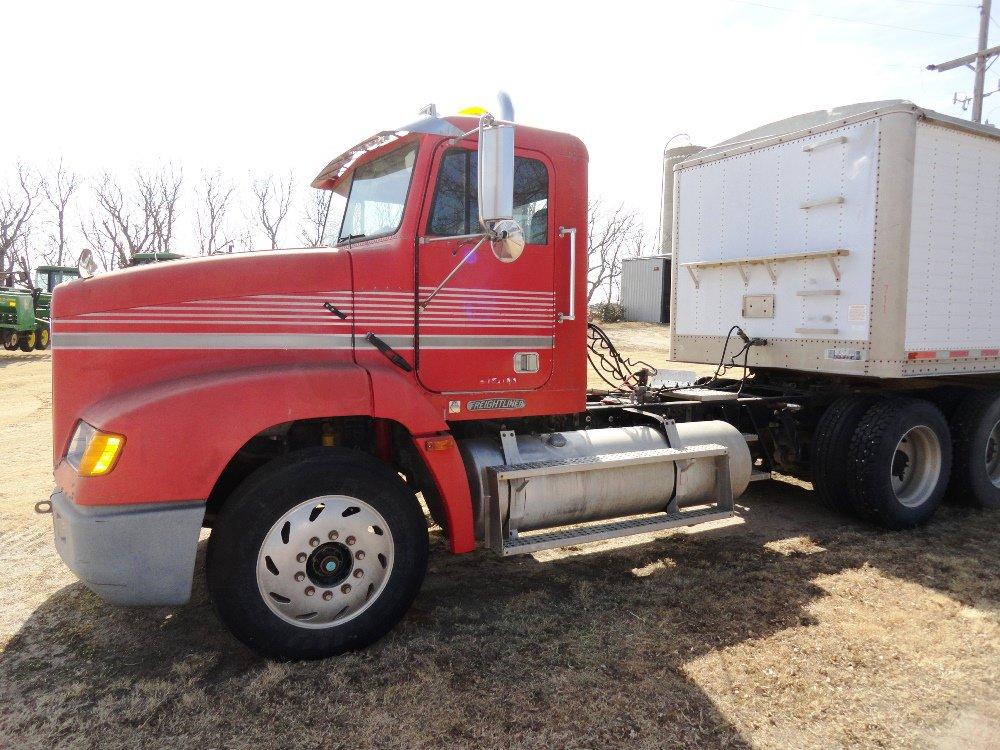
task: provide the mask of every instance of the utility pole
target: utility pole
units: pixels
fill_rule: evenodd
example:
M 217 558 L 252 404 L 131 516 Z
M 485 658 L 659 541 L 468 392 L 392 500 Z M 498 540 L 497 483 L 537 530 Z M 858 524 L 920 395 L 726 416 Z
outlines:
M 980 13 L 980 21 L 977 52 L 940 64 L 927 66 L 927 70 L 934 70 L 941 72 L 963 66 L 973 69 L 975 73 L 975 80 L 972 101 L 972 120 L 978 123 L 982 121 L 983 99 L 990 94 L 984 93 L 987 61 L 1000 54 L 1000 46 L 987 48 L 992 0 L 981 0 Z

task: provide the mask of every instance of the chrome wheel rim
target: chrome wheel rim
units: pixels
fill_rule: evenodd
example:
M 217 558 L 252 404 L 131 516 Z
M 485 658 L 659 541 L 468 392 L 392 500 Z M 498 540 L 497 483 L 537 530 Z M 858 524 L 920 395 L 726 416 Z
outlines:
M 372 506 L 357 498 L 341 495 L 327 495 L 310 499 L 296 505 L 281 516 L 266 533 L 258 553 L 256 571 L 258 587 L 263 601 L 272 612 L 283 620 L 297 627 L 317 629 L 340 625 L 360 615 L 376 601 L 387 583 L 393 567 L 394 547 L 391 532 L 383 516 Z
M 991 482 L 995 487 L 1000 488 L 1000 420 L 993 427 L 987 439 L 985 451 L 985 460 L 987 475 Z
M 912 428 L 905 433 L 896 446 L 892 460 L 891 471 L 892 487 L 898 501 L 906 507 L 917 507 L 926 502 L 933 493 L 941 473 L 942 457 L 940 442 L 934 431 L 929 427 L 921 425 Z

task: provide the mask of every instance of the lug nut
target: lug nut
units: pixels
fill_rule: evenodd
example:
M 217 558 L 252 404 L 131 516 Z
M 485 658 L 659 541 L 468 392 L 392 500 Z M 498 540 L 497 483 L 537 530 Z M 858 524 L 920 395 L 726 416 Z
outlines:
M 311 586 L 305 588 L 305 595 L 308 596 L 313 596 L 315 593 L 315 588 Z
M 354 577 L 359 579 L 363 577 L 364 575 L 364 571 L 360 569 L 356 569 L 353 574 Z
M 337 531 L 335 529 L 334 531 L 330 531 L 328 535 L 328 539 L 332 541 L 338 539 L 339 535 Z
M 348 536 L 346 540 L 347 545 L 351 546 L 355 544 L 357 539 L 353 536 Z
M 319 537 L 314 537 L 309 540 L 309 544 L 311 547 L 315 547 L 319 545 L 320 541 Z
M 323 600 L 328 601 L 332 600 L 333 594 L 331 591 L 325 591 L 322 595 Z
M 305 579 L 305 575 L 302 571 L 295 573 L 294 577 L 295 581 L 300 582 L 304 580 Z
M 304 563 L 307 559 L 307 555 L 304 553 L 299 553 L 296 558 L 297 562 Z
M 345 584 L 341 586 L 341 592 L 345 594 L 351 593 L 350 592 L 352 588 L 350 584 Z
M 364 559 L 365 557 L 365 552 L 362 550 L 360 550 L 355 553 L 355 558 L 359 561 Z

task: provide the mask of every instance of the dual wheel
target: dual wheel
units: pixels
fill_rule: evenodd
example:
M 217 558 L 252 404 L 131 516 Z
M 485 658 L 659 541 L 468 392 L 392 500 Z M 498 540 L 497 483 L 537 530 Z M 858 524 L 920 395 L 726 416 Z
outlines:
M 1000 395 L 995 392 L 972 392 L 954 407 L 949 420 L 932 402 L 908 397 L 845 396 L 828 407 L 818 423 L 812 442 L 812 470 L 814 487 L 825 504 L 836 510 L 851 512 L 880 526 L 893 529 L 908 528 L 928 521 L 947 492 L 962 502 L 989 508 L 1000 507 Z
M 243 482 L 222 508 L 215 521 L 207 552 L 208 589 L 221 619 L 238 638 L 255 651 L 278 659 L 310 659 L 327 657 L 370 644 L 387 633 L 406 612 L 422 584 L 427 565 L 428 541 L 426 521 L 413 493 L 388 466 L 366 454 L 341 449 L 321 448 L 299 451 L 265 465 Z

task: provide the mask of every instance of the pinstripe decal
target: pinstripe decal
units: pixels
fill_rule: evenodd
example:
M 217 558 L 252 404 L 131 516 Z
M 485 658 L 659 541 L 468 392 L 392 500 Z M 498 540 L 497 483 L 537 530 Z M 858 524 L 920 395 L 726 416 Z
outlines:
M 60 349 L 247 349 L 322 349 L 326 350 L 351 349 L 351 334 L 290 334 L 159 333 L 68 333 L 54 332 L 52 336 L 52 347 Z M 554 341 L 551 336 L 432 335 L 421 337 L 421 348 L 450 350 L 471 349 L 519 349 L 523 348 L 550 349 Z M 395 349 L 413 350 L 413 337 L 409 335 L 387 335 L 379 337 Z M 359 348 L 374 348 L 360 336 L 356 341 Z

